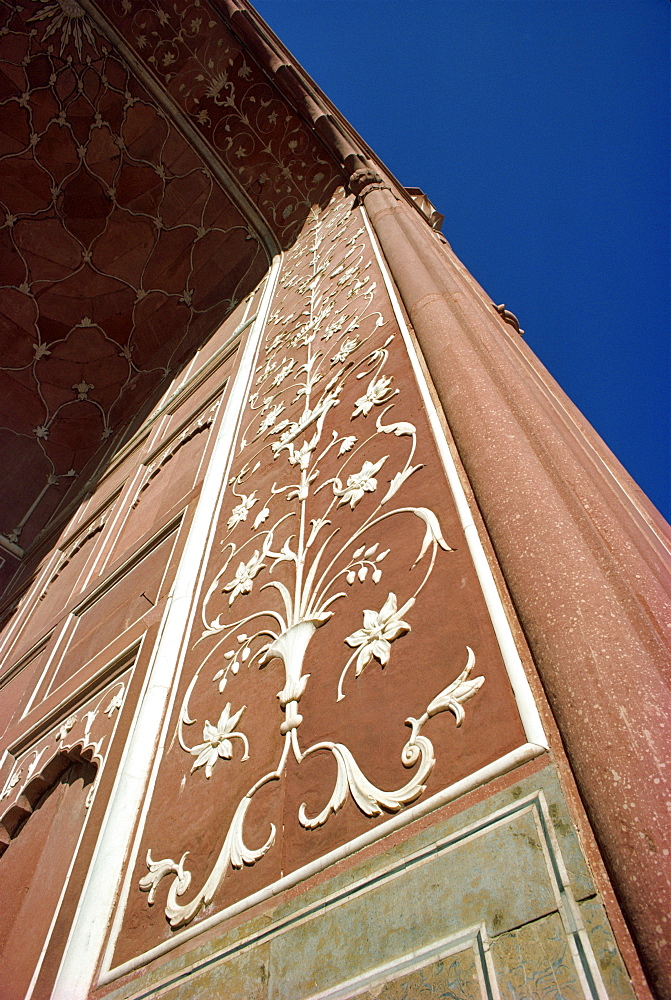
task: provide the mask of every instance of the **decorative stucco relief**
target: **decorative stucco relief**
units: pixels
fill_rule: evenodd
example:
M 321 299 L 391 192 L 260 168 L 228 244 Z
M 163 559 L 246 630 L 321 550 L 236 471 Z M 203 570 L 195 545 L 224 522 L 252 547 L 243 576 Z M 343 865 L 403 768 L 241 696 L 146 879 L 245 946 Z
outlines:
M 58 778 L 71 760 L 84 759 L 95 764 L 99 774 L 109 749 L 119 713 L 123 705 L 130 676 L 130 668 L 72 711 L 67 709 L 48 728 L 46 734 L 40 735 L 9 757 L 9 771 L 6 762 L 3 771 L 6 776 L 0 792 L 0 854 L 4 851 L 24 820 L 28 817 L 43 794 Z M 88 792 L 87 807 L 92 801 L 99 781 L 97 776 Z
M 349 830 L 396 813 L 420 799 L 437 764 L 463 774 L 464 762 L 450 761 L 458 746 L 438 718 L 450 714 L 459 732 L 468 730 L 470 707 L 482 699 L 497 654 L 480 594 L 471 595 L 473 573 L 405 352 L 374 265 L 370 244 L 352 199 L 340 195 L 327 212 L 317 211 L 286 261 L 242 421 L 218 531 L 178 699 L 170 743 L 140 851 L 146 869 L 138 880 L 150 904 L 159 901 L 173 929 L 188 924 L 224 889 L 233 872 L 258 868 L 275 856 L 263 879 L 270 880 L 297 861 L 282 857 L 294 827 L 310 838 L 335 826 L 329 844 L 347 839 Z M 372 758 L 366 718 L 373 689 L 377 712 L 389 714 Z M 510 725 L 511 696 L 502 666 L 488 703 L 499 700 Z M 455 607 L 443 611 L 445 571 L 469 597 L 455 593 Z M 450 636 L 438 658 L 430 629 Z M 503 747 L 519 746 L 521 729 L 512 725 Z M 211 816 L 209 830 L 192 818 L 202 808 Z M 402 648 L 414 637 L 412 669 Z M 307 770 L 308 797 L 300 792 L 302 770 Z M 498 751 L 486 751 L 473 731 L 483 761 Z M 246 893 L 239 878 L 231 892 Z M 337 823 L 346 812 L 349 817 L 339 833 Z M 444 579 L 431 582 L 440 565 Z

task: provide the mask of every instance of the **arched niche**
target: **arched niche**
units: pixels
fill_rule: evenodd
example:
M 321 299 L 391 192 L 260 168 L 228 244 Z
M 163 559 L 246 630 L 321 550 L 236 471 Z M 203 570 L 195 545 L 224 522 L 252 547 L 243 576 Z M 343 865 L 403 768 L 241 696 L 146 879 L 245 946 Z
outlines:
M 3 1000 L 22 1000 L 26 995 L 50 934 L 54 915 L 57 911 L 62 892 L 68 881 L 87 815 L 87 804 L 98 770 L 97 763 L 83 755 L 80 747 L 55 755 L 27 785 L 20 798 L 2 818 L 0 825 L 0 879 L 2 886 L 0 897 L 0 978 Z

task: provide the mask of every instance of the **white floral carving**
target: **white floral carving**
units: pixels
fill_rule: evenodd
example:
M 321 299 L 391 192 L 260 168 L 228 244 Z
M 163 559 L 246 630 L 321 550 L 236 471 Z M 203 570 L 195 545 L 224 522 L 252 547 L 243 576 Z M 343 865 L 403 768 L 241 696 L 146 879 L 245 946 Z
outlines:
M 248 593 L 252 590 L 254 577 L 258 574 L 265 564 L 263 562 L 258 550 L 256 550 L 251 558 L 247 563 L 243 562 L 240 563 L 235 573 L 234 579 L 227 584 L 223 588 L 225 592 L 230 592 L 229 601 L 230 606 L 238 595 Z
M 343 363 L 348 359 L 349 355 L 356 350 L 360 343 L 359 338 L 355 337 L 356 338 L 346 339 L 336 354 L 332 357 L 331 362 L 332 364 Z
M 316 211 L 307 235 L 290 253 L 280 284 L 301 296 L 302 308 L 284 315 L 280 308 L 271 316 L 265 352 L 256 369 L 258 390 L 252 394 L 237 448 L 242 466 L 229 480 L 234 491 L 248 489 L 258 470 L 276 462 L 277 476 L 272 486 L 242 494 L 228 521 L 229 529 L 245 519 L 258 496 L 261 508 L 245 541 L 225 543 L 220 566 L 210 583 L 201 606 L 203 631 L 197 642 L 208 650 L 187 686 L 178 721 L 179 745 L 196 759 L 191 771 L 204 767 L 208 779 L 218 759 L 233 760 L 233 739 L 241 739 L 245 753 L 234 764 L 249 760 L 247 738 L 237 729 L 243 709 L 233 715 L 228 702 L 216 727 L 206 720 L 201 744 L 191 747 L 185 739 L 186 728 L 196 723 L 189 713 L 190 698 L 205 668 L 221 693 L 243 668 L 283 669 L 284 682 L 278 693 L 283 744 L 277 766 L 253 782 L 233 811 L 218 857 L 204 885 L 188 903 L 180 902 L 191 881 L 183 861 L 146 859 L 149 872 L 139 883 L 152 900 L 163 877 L 171 877 L 165 912 L 173 928 L 186 924 L 210 902 L 229 869 L 257 863 L 271 848 L 276 837 L 273 825 L 264 846 L 252 851 L 244 842 L 244 823 L 249 806 L 261 789 L 282 779 L 290 753 L 298 764 L 319 750 L 331 752 L 338 766 L 335 785 L 326 806 L 314 817 L 301 805 L 297 819 L 308 830 L 324 825 L 350 798 L 367 817 L 398 811 L 422 795 L 435 760 L 433 745 L 420 731 L 434 714 L 451 710 L 459 726 L 463 720 L 463 703 L 477 693 L 483 679 L 467 680 L 470 668 L 433 700 L 420 720 L 406 720 L 412 731 L 400 757 L 404 766 L 415 770 L 399 789 L 381 790 L 366 777 L 346 744 L 327 741 L 301 748 L 302 702 L 311 676 L 302 669 L 315 632 L 337 618 L 336 607 L 353 585 L 379 585 L 390 548 L 380 551 L 378 527 L 391 518 L 422 523 L 424 530 L 419 553 L 410 571 L 423 561 L 422 571 L 408 576 L 408 593 L 400 603 L 391 590 L 379 611 L 364 610 L 362 627 L 343 639 L 350 651 L 334 694 L 341 701 L 350 668 L 357 678 L 374 659 L 387 666 L 395 640 L 412 630 L 405 616 L 414 605 L 433 570 L 438 553 L 450 551 L 435 513 L 426 507 L 398 506 L 395 499 L 423 466 L 413 462 L 417 444 L 417 427 L 406 420 L 383 423 L 400 393 L 385 370 L 393 335 L 366 352 L 366 343 L 386 322 L 374 306 L 375 282 L 368 279 L 361 229 L 341 243 L 349 221 L 348 207 L 342 206 L 321 217 Z M 348 418 L 367 417 L 373 407 L 384 406 L 365 440 L 337 428 L 337 409 L 345 386 L 364 379 L 367 386 Z M 238 617 L 230 609 L 236 599 L 250 593 L 259 574 L 269 603 Z M 407 446 L 405 460 L 366 457 L 379 450 L 379 436 L 392 434 Z M 390 464 L 389 487 L 381 490 L 378 476 L 385 462 Z M 318 345 L 337 337 L 338 345 L 330 359 Z M 212 612 L 223 594 L 228 596 L 228 610 Z M 327 454 L 338 472 L 324 479 Z M 351 514 L 368 494 L 370 500 L 353 519 Z M 311 274 L 304 275 L 304 260 L 311 260 Z
M 274 378 L 272 384 L 274 388 L 281 385 L 291 372 L 294 366 L 294 359 L 292 358 L 287 362 L 282 364 L 282 366 Z
M 231 515 L 226 523 L 229 530 L 233 528 L 239 523 L 246 520 L 249 512 L 254 504 L 257 502 L 256 497 L 256 491 L 249 495 L 242 495 L 240 504 L 233 508 Z
M 468 657 L 466 666 L 459 676 L 430 702 L 425 712 L 419 719 L 410 718 L 405 721 L 412 728 L 412 738 L 419 736 L 422 728 L 429 719 L 442 712 L 449 711 L 454 715 L 457 727 L 461 726 L 466 715 L 462 705 L 476 695 L 484 683 L 485 678 L 481 676 L 468 681 L 468 679 L 475 663 L 475 655 L 470 647 L 467 647 Z
M 361 471 L 348 477 L 347 484 L 344 489 L 334 484 L 334 492 L 336 496 L 340 497 L 338 506 L 348 502 L 352 510 L 358 504 L 366 492 L 374 492 L 377 488 L 377 480 L 375 476 L 389 456 L 385 456 L 376 463 L 365 461 Z
M 411 626 L 401 618 L 414 603 L 414 598 L 407 602 L 399 611 L 397 607 L 397 599 L 394 593 L 390 592 L 380 612 L 364 610 L 363 627 L 346 638 L 345 642 L 350 646 L 359 650 L 356 661 L 356 676 L 360 675 L 363 670 L 374 657 L 384 667 L 389 661 L 391 650 L 391 644 L 395 639 L 411 630 Z
M 249 747 L 247 737 L 242 733 L 234 730 L 246 707 L 245 705 L 231 717 L 230 713 L 232 703 L 228 702 L 225 707 L 216 726 L 211 725 L 210 721 L 205 722 L 203 737 L 204 742 L 192 748 L 190 752 L 197 757 L 191 769 L 192 772 L 205 765 L 205 776 L 209 779 L 216 761 L 220 758 L 230 760 L 233 754 L 232 739 L 237 738 L 243 742 L 245 750 L 242 760 L 246 760 L 249 756 Z
M 275 424 L 279 415 L 283 412 L 285 408 L 283 404 L 276 404 L 269 410 L 267 414 L 261 422 L 259 426 L 259 433 L 262 434 Z
M 356 417 L 360 414 L 367 415 L 374 406 L 386 402 L 395 394 L 395 390 L 391 389 L 392 377 L 381 377 L 370 382 L 365 394 L 356 401 L 354 410 L 352 416 Z
M 77 721 L 77 714 L 72 714 L 63 721 L 56 732 L 56 739 L 60 742 L 64 741 L 72 728 L 73 728 Z
M 123 683 L 120 688 L 113 697 L 105 709 L 104 714 L 110 719 L 114 711 L 120 710 L 123 704 L 125 693 L 125 686 Z

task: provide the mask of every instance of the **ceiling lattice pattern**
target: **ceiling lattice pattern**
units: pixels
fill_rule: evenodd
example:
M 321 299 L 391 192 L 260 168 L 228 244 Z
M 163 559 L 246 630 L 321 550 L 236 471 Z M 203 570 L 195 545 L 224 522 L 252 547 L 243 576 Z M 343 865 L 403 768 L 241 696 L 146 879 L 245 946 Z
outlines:
M 191 148 L 137 78 L 72 0 L 0 4 L 0 401 L 0 460 L 4 475 L 0 495 L 0 535 L 26 549 L 92 458 L 115 443 L 115 435 L 263 274 L 268 255 L 201 158 Z M 8 556 L 5 572 L 15 567 Z

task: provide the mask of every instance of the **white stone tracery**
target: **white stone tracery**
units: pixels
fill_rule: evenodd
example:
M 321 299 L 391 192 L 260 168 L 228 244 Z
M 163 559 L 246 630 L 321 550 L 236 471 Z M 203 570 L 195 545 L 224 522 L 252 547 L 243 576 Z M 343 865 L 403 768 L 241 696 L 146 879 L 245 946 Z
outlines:
M 284 666 L 284 683 L 279 693 L 283 746 L 277 766 L 254 782 L 237 805 L 215 865 L 202 888 L 188 904 L 180 903 L 192 880 L 182 860 L 147 858 L 148 873 L 139 882 L 152 904 L 162 878 L 172 876 L 165 911 L 172 927 L 184 926 L 212 899 L 229 869 L 255 864 L 271 849 L 277 832 L 272 824 L 265 844 L 253 851 L 244 842 L 244 820 L 250 804 L 261 788 L 281 778 L 290 753 L 298 763 L 321 750 L 333 754 L 338 774 L 329 800 L 317 815 L 309 816 L 303 803 L 297 820 L 308 831 L 322 826 L 351 798 L 367 817 L 396 812 L 422 795 L 435 761 L 433 745 L 421 729 L 435 715 L 449 710 L 459 727 L 464 719 L 463 704 L 477 693 L 485 678 L 469 679 L 476 659 L 470 647 L 462 673 L 431 700 L 421 718 L 405 720 L 412 732 L 402 751 L 402 765 L 416 770 L 402 787 L 388 792 L 369 782 L 346 745 L 325 740 L 302 749 L 298 732 L 303 719 L 298 709 L 311 674 L 303 674 L 305 656 L 315 631 L 328 623 L 354 583 L 381 583 L 389 549 L 381 550 L 375 529 L 390 518 L 415 518 L 423 522 L 424 536 L 412 569 L 422 563 L 423 573 L 402 599 L 387 588 L 378 610 L 365 610 L 361 627 L 343 639 L 349 650 L 334 697 L 345 699 L 352 666 L 356 679 L 374 659 L 383 667 L 388 663 L 393 643 L 412 629 L 407 617 L 432 573 L 439 549 L 451 552 L 432 509 L 392 503 L 407 480 L 424 466 L 412 464 L 418 442 L 415 424 L 393 418 L 400 391 L 386 371 L 394 336 L 372 350 L 365 347 L 385 320 L 375 306 L 375 282 L 370 279 L 362 228 L 345 241 L 352 210 L 344 200 L 322 217 L 316 212 L 307 233 L 297 245 L 281 283 L 299 293 L 306 308 L 298 315 L 272 314 L 268 327 L 280 328 L 265 349 L 238 449 L 255 453 L 230 481 L 233 497 L 223 542 L 222 563 L 203 598 L 201 612 L 203 631 L 198 640 L 208 650 L 187 687 L 179 713 L 178 738 L 183 750 L 195 758 L 191 771 L 203 769 L 207 780 L 220 761 L 247 760 L 250 743 L 241 728 L 246 707 L 227 702 L 216 725 L 205 720 L 202 742 L 190 744 L 185 731 L 197 721 L 190 715 L 190 698 L 202 674 L 223 651 L 224 664 L 212 677 L 222 694 L 231 675 L 279 659 Z M 343 410 L 341 428 L 324 429 L 351 381 L 361 381 L 361 392 L 351 410 Z M 403 467 L 394 468 L 384 440 L 391 434 L 408 444 Z M 264 609 L 243 614 L 246 596 L 260 588 L 269 598 Z M 277 462 L 278 478 L 266 491 L 255 473 L 267 462 Z M 363 503 L 369 507 L 364 521 L 347 529 L 347 519 Z M 322 479 L 325 456 L 338 463 L 336 474 Z M 303 411 L 293 420 L 283 415 L 295 407 L 302 400 Z M 209 610 L 225 596 L 224 612 Z M 283 563 L 284 582 L 272 574 Z M 309 257 L 309 274 L 297 268 Z

